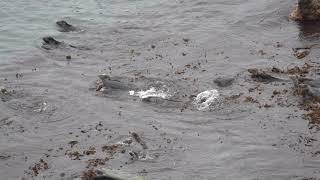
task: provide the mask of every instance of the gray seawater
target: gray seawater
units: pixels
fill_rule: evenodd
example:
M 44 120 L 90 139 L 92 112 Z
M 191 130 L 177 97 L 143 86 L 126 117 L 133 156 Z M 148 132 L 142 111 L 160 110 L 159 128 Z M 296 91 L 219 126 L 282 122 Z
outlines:
M 297 60 L 292 54 L 291 49 L 317 43 L 319 39 L 306 37 L 310 30 L 287 18 L 294 5 L 294 0 L 144 0 L 39 0 L 25 0 L 15 1 L 1 0 L 0 5 L 0 85 L 15 91 L 14 95 L 3 97 L 0 106 L 0 179 L 72 179 L 86 169 L 87 161 L 101 154 L 74 160 L 65 155 L 66 151 L 72 149 L 68 143 L 72 141 L 79 141 L 73 148 L 82 151 L 92 146 L 98 150 L 104 145 L 120 141 L 127 137 L 129 132 L 137 132 L 144 140 L 148 146 L 148 150 L 140 150 L 148 156 L 128 163 L 125 157 L 118 155 L 103 166 L 134 174 L 141 174 L 148 179 L 170 180 L 233 179 L 241 180 L 266 179 L 291 179 L 320 178 L 319 133 L 313 129 L 309 129 L 308 123 L 303 117 L 303 112 L 295 105 L 298 100 L 293 96 L 284 96 L 273 102 L 270 98 L 274 88 L 291 90 L 292 84 L 259 84 L 251 81 L 246 72 L 248 68 L 264 68 L 276 66 L 282 68 L 303 64 L 304 60 Z M 261 108 L 254 104 L 242 101 L 222 103 L 210 111 L 200 111 L 190 108 L 183 109 L 182 104 L 150 103 L 125 95 L 102 96 L 91 89 L 98 75 L 103 73 L 121 77 L 142 76 L 170 82 L 175 90 L 191 95 L 210 89 L 217 89 L 225 97 L 242 93 L 256 97 L 262 102 L 276 104 L 270 108 Z M 60 41 L 85 48 L 66 48 L 47 50 L 41 48 L 42 37 L 50 35 Z M 63 19 L 80 28 L 81 32 L 58 32 L 55 22 Z M 217 87 L 212 81 L 218 77 L 235 77 L 235 82 L 231 87 L 223 88 Z M 41 171 L 37 176 L 32 175 L 30 168 L 42 158 L 48 163 L 49 168 Z M 313 51 L 307 61 L 318 62 L 319 54 Z M 264 90 L 262 94 L 255 92 L 249 93 L 247 89 L 258 87 Z M 103 126 L 103 130 L 96 130 L 97 126 Z M 71 60 L 66 59 L 67 54 L 72 56 Z M 293 105 L 281 105 L 278 101 Z M 190 64 L 196 68 L 185 68 Z M 183 69 L 184 73 L 175 73 Z M 18 72 L 22 77 L 15 77 Z

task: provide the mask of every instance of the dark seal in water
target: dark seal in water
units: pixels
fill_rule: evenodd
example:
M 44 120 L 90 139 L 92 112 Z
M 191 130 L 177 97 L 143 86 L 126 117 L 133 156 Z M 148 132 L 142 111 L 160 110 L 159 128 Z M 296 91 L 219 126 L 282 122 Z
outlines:
M 56 22 L 56 23 L 59 28 L 59 31 L 64 32 L 76 31 L 77 29 L 77 28 L 63 20 L 59 21 Z
M 320 0 L 299 0 L 298 3 L 298 4 L 291 14 L 292 15 L 290 15 L 292 19 L 300 21 L 309 20 L 320 20 Z
M 56 40 L 52 37 L 48 36 L 48 37 L 41 38 L 43 39 L 43 43 L 42 48 L 46 49 L 48 50 L 57 48 L 62 45 L 62 42 Z
M 50 36 L 46 36 L 48 37 L 43 37 L 42 40 L 43 40 L 41 48 L 42 47 L 43 49 L 50 50 L 51 50 L 59 48 L 67 48 L 69 47 L 81 50 L 87 50 L 91 49 L 86 47 L 80 46 L 76 46 L 68 44 L 65 43 L 57 40 Z M 67 59 L 70 59 L 68 56 Z
M 62 43 L 56 40 L 52 37 L 45 37 L 43 38 L 44 44 L 48 44 L 54 46 L 58 46 Z

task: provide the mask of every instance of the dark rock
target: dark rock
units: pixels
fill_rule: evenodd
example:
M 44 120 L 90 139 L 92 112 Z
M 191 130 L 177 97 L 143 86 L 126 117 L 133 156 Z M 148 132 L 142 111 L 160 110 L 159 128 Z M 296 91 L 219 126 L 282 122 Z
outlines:
M 220 77 L 214 80 L 215 85 L 216 84 L 220 87 L 226 87 L 231 86 L 234 81 L 234 78 Z
M 320 79 L 313 79 L 297 77 L 294 77 L 293 79 L 296 90 L 296 93 L 307 99 L 316 100 L 316 101 L 320 101 Z
M 319 20 L 320 18 L 320 0 L 298 0 L 298 4 L 297 6 L 291 14 L 291 18 L 295 20 L 304 21 L 315 20 Z
M 299 10 L 303 19 L 308 20 L 316 20 L 320 19 L 320 11 L 319 13 L 320 7 L 320 1 L 318 0 L 299 0 L 298 3 Z
M 73 26 L 66 22 L 67 21 L 61 20 L 63 21 L 57 21 L 56 23 L 59 28 L 59 31 L 64 32 L 76 31 L 77 29 L 77 28 Z

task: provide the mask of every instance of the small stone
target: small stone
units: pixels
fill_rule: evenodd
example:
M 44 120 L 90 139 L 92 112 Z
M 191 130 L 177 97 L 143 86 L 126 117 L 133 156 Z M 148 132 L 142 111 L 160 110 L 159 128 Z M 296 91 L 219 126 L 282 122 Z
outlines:
M 294 53 L 294 56 L 299 59 L 303 59 L 304 58 L 310 54 L 310 49 L 293 49 Z
M 71 58 L 70 54 L 69 56 L 68 54 L 66 57 L 67 60 L 70 60 Z

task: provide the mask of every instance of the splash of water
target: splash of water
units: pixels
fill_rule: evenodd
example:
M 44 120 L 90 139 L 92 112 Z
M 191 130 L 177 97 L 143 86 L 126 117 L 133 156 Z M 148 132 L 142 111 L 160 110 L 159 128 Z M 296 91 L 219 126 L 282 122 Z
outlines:
M 163 90 L 159 89 L 157 89 L 154 87 L 149 87 L 151 88 L 145 91 L 141 90 L 141 91 L 136 92 L 132 90 L 133 91 L 129 91 L 129 95 L 134 96 L 136 96 L 142 99 L 145 99 L 155 97 L 165 99 L 169 98 L 171 95 L 167 92 Z
M 213 89 L 214 90 L 209 90 L 199 93 L 194 100 L 194 102 L 193 102 L 195 106 L 198 110 L 205 110 L 209 108 L 211 104 L 213 104 L 219 96 L 219 92 L 217 90 Z

